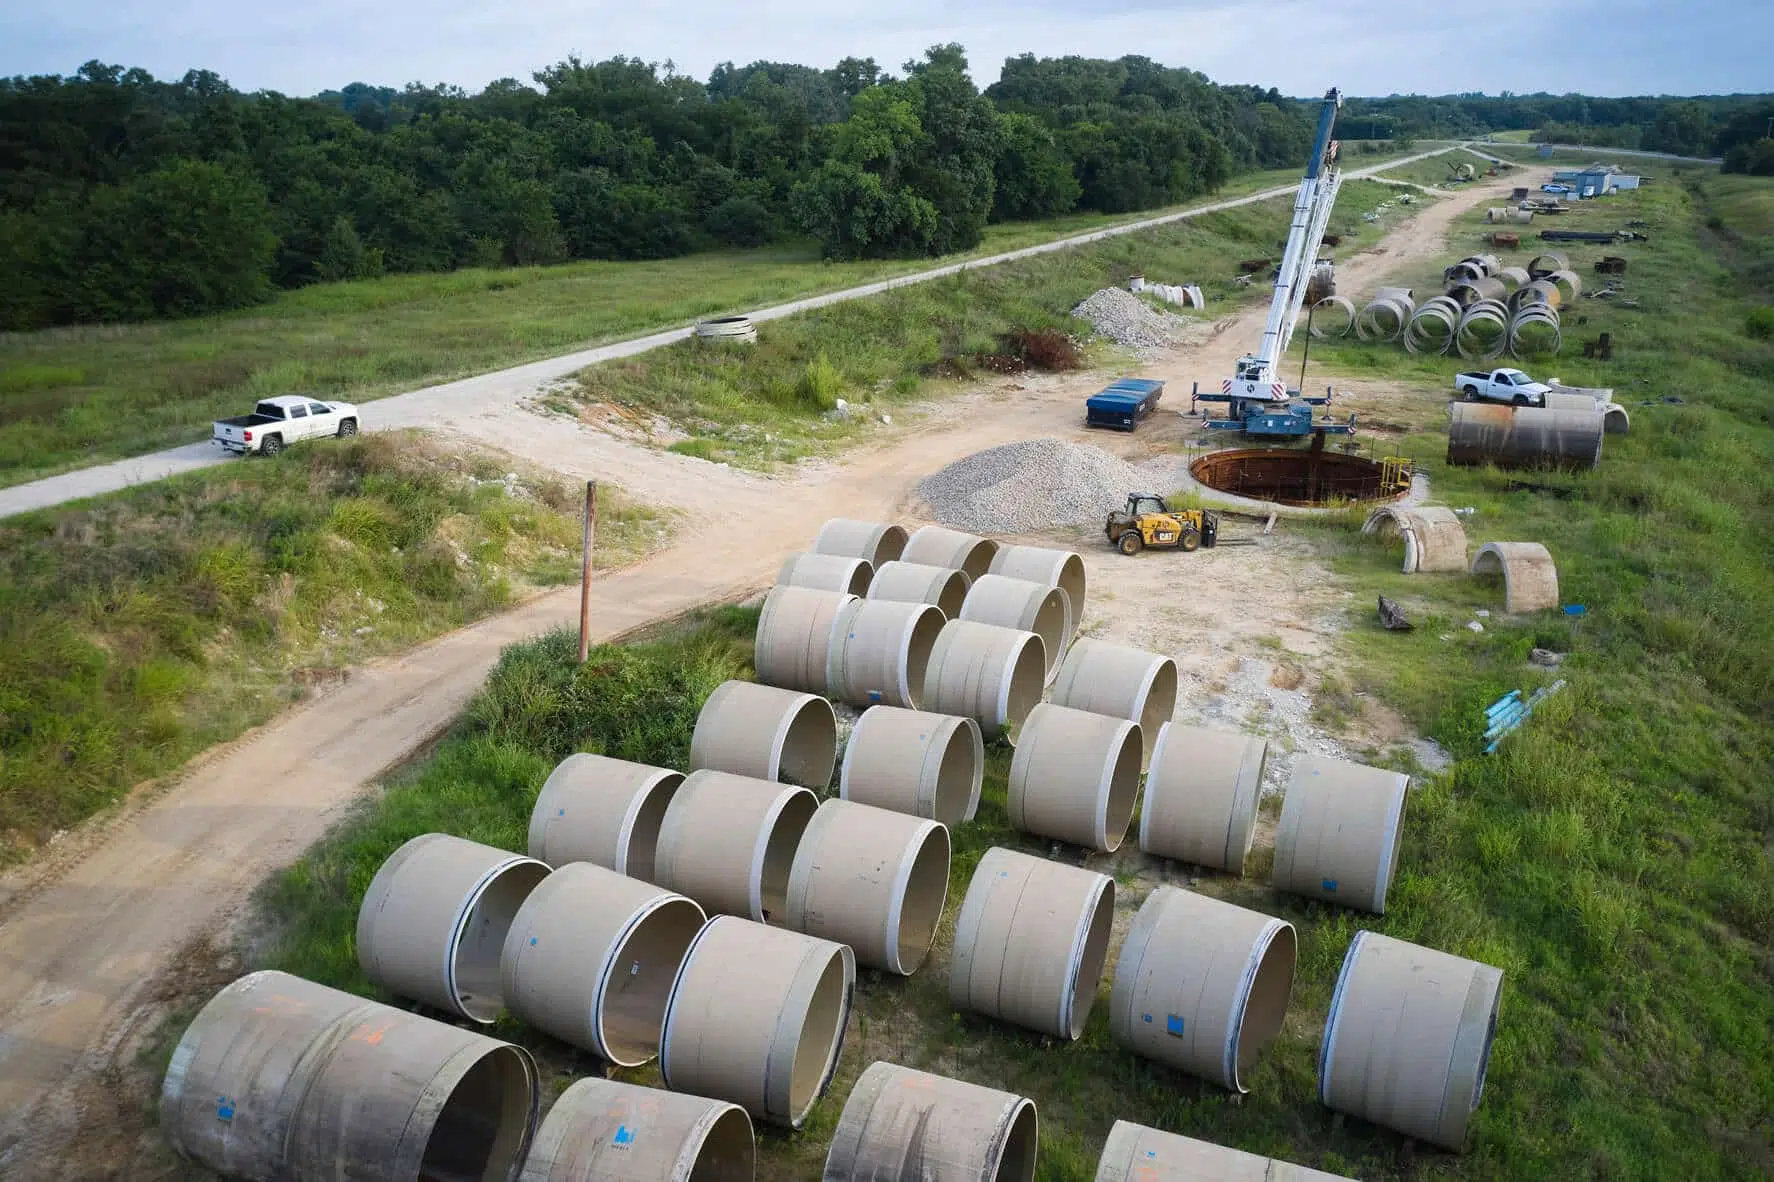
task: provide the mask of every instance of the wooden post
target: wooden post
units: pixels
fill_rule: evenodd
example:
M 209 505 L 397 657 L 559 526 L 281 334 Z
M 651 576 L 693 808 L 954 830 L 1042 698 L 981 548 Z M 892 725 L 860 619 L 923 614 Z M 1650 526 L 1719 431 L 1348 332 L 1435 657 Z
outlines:
M 587 481 L 583 535 L 583 553 L 579 632 L 578 660 L 582 665 L 587 659 L 589 650 L 590 596 L 596 523 L 596 480 Z

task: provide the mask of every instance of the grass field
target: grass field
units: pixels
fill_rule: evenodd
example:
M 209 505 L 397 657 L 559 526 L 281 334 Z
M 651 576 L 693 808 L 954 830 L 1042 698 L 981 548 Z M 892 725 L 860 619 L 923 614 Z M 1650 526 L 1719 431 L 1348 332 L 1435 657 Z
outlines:
M 1451 175 L 1451 164 L 1470 164 L 1481 178 L 1490 165 L 1488 161 L 1464 151 L 1457 150 L 1446 154 L 1398 166 L 1387 170 L 1379 175 L 1390 179 L 1408 181 L 1423 185 L 1445 188 L 1458 194 L 1462 186 L 1447 184 Z

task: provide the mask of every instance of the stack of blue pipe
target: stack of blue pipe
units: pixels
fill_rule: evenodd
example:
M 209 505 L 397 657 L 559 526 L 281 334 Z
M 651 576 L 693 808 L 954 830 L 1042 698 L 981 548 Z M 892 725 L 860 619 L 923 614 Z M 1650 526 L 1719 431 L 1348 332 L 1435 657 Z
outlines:
M 1484 737 L 1489 741 L 1484 749 L 1487 754 L 1496 752 L 1502 738 L 1516 730 L 1541 702 L 1564 687 L 1565 681 L 1561 679 L 1549 686 L 1540 688 L 1524 700 L 1519 690 L 1513 690 L 1486 708 L 1487 729 Z

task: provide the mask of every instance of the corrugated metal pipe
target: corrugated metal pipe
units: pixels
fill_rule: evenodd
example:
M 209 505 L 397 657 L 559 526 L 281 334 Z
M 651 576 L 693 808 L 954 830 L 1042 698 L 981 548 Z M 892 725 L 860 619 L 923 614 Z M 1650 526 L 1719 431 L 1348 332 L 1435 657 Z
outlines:
M 1490 542 L 1483 545 L 1473 557 L 1469 573 L 1478 576 L 1502 576 L 1505 592 L 1505 611 L 1511 614 L 1547 610 L 1560 606 L 1556 565 L 1544 545 L 1534 542 Z
M 1071 610 L 1072 628 L 1076 629 L 1082 620 L 1087 594 L 1087 577 L 1082 557 L 1073 551 L 1042 547 L 1000 544 L 989 569 L 989 573 L 1058 587 L 1065 592 Z
M 1025 1097 L 885 1062 L 876 1062 L 863 1072 L 845 1104 L 825 1162 L 822 1182 L 1032 1182 L 1037 1159 L 1038 1119 L 1035 1102 Z
M 907 815 L 931 819 L 950 826 L 974 819 L 983 782 L 983 742 L 978 723 L 971 718 L 878 706 L 863 712 L 851 733 L 840 773 L 839 798 Z
M 1276 835 L 1273 883 L 1276 890 L 1380 914 L 1385 912 L 1386 895 L 1395 872 L 1409 778 L 1404 774 L 1311 754 L 1298 757 L 1286 794 Z
M 826 521 L 819 530 L 811 547 L 813 553 L 861 558 L 877 569 L 885 563 L 900 559 L 908 539 L 906 529 L 896 524 L 871 522 L 844 518 L 834 518 Z
M 1095 1182 L 1231 1182 L 1355 1182 L 1345 1176 L 1335 1175 L 1207 1142 L 1118 1120 L 1113 1126 L 1095 1174 Z
M 1050 681 L 1057 675 L 1075 622 L 1072 608 L 1063 590 L 1056 586 L 998 575 L 988 574 L 974 580 L 958 619 L 1032 633 L 1040 637 L 1046 661 L 1045 680 Z
M 762 607 L 754 643 L 754 668 L 760 683 L 822 695 L 828 694 L 827 667 L 841 609 L 857 599 L 852 595 L 809 588 L 777 585 L 768 592 Z
M 752 1122 L 743 1108 L 729 1102 L 663 1091 L 597 1077 L 579 1078 L 557 1099 L 537 1133 L 519 1182 L 754 1182 L 756 1150 Z
M 1123 841 L 1139 796 L 1142 745 L 1138 723 L 1042 702 L 1032 710 L 1021 728 L 1009 775 L 1007 811 L 1010 824 L 1018 830 L 1068 842 L 1104 852 L 1114 852 Z
M 1602 412 L 1566 411 L 1472 403 L 1451 403 L 1447 463 L 1465 466 L 1493 465 L 1501 469 L 1554 468 L 1578 471 L 1592 469 L 1600 462 L 1605 425 Z
M 827 682 L 833 697 L 860 708 L 883 704 L 913 709 L 921 706 L 931 653 L 946 621 L 942 611 L 930 604 L 856 599 L 839 610 L 828 656 Z
M 918 529 L 910 536 L 900 557 L 903 561 L 964 570 L 974 581 L 988 573 L 997 549 L 996 543 L 973 534 L 936 525 L 928 525 Z
M 1041 638 L 1033 633 L 962 620 L 951 620 L 944 626 L 933 649 L 926 676 L 923 706 L 933 712 L 975 718 L 985 738 L 1009 737 L 1041 698 L 1045 681 L 1046 653 Z
M 791 554 L 784 562 L 776 578 L 776 584 L 807 587 L 821 590 L 842 592 L 858 596 L 867 595 L 874 569 L 865 559 L 844 556 L 802 552 Z
M 1267 749 L 1266 741 L 1254 735 L 1169 723 L 1161 728 L 1147 779 L 1139 833 L 1140 848 L 1149 854 L 1241 874 L 1252 843 Z
M 705 701 L 699 713 L 690 746 L 689 770 L 709 769 L 771 781 L 782 780 L 821 790 L 828 786 L 837 760 L 838 735 L 835 714 L 830 702 L 816 695 L 731 679 L 717 687 Z
M 1159 729 L 1170 720 L 1175 707 L 1178 685 L 1177 664 L 1168 657 L 1142 650 L 1085 637 L 1073 643 L 1053 685 L 1053 704 L 1138 722 L 1142 741 L 1142 765 L 1149 760 Z
M 876 569 L 868 594 L 870 600 L 931 604 L 942 611 L 945 618 L 951 619 L 957 617 L 971 584 L 971 578 L 962 570 L 893 560 Z
M 656 866 L 657 884 L 691 897 L 712 913 L 744 916 L 760 922 L 781 918 L 785 903 L 790 869 L 801 838 L 818 807 L 818 798 L 806 789 L 717 771 L 703 770 L 689 774 L 666 810 L 659 839 Z
M 564 759 L 545 781 L 531 813 L 527 848 L 531 857 L 555 867 L 571 862 L 589 862 L 635 878 L 651 882 L 660 826 L 673 794 L 685 777 L 677 771 L 580 752 Z
M 1404 544 L 1402 573 L 1466 572 L 1467 568 L 1466 548 L 1467 541 L 1463 525 L 1451 509 L 1441 506 L 1386 506 L 1372 511 L 1362 527 L 1362 533 L 1384 541 L 1397 536 Z

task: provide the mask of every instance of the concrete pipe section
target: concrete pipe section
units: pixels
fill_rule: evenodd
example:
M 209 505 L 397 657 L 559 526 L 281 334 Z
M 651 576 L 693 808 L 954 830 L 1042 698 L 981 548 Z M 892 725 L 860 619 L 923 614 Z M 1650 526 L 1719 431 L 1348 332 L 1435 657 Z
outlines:
M 1597 411 L 1567 411 L 1473 403 L 1451 403 L 1447 463 L 1462 466 L 1493 465 L 1501 469 L 1550 468 L 1579 471 L 1594 469 L 1600 461 L 1605 430 L 1604 413 Z
M 971 585 L 971 578 L 962 570 L 897 561 L 888 563 L 877 569 L 868 593 L 869 599 L 908 603 L 924 603 L 937 607 L 947 619 L 957 618 Z
M 735 1102 L 755 1118 L 798 1129 L 815 1101 L 826 1091 L 838 1062 L 854 993 L 855 963 L 850 947 L 732 917 L 718 917 L 706 925 L 689 950 L 675 982 L 664 1024 L 660 1068 L 667 1088 Z
M 776 581 L 778 585 L 800 586 L 861 596 L 867 593 L 873 574 L 873 567 L 864 559 L 804 552 L 789 555 L 779 570 Z
M 1567 271 L 1571 268 L 1568 256 L 1558 251 L 1550 251 L 1532 258 L 1528 263 L 1527 270 L 1532 279 L 1542 279 L 1560 271 Z
M 359 910 L 356 932 L 357 958 L 368 979 L 396 994 L 479 1023 L 492 1023 L 503 1007 L 499 961 L 508 931 L 524 902 L 551 871 L 540 861 L 453 836 L 432 833 L 407 841 L 384 862 L 369 886 Z
M 1113 1125 L 1093 1182 L 1294 1182 L 1355 1182 L 1346 1176 L 1335 1175 L 1212 1143 L 1119 1120 Z
M 672 981 L 689 946 L 705 922 L 704 910 L 688 898 L 586 862 L 562 866 L 533 891 L 516 916 L 502 950 L 501 975 L 505 1004 L 515 1016 L 569 1044 L 592 1051 L 617 1066 L 637 1066 L 655 1058 Z
M 263 971 L 244 976 L 215 995 L 193 1020 L 174 1051 L 162 1086 L 159 1124 L 169 1143 L 180 1154 L 225 1175 L 249 1179 L 372 1177 L 410 1182 L 438 1178 L 513 1179 L 524 1158 L 538 1117 L 538 1072 L 525 1049 L 279 972 Z
M 1463 1150 L 1470 1117 L 1481 1101 L 1499 1007 L 1503 972 L 1497 968 L 1368 931 L 1358 931 L 1348 950 L 1333 996 L 1319 1056 L 1319 1098 L 1325 1106 L 1457 1152 Z
M 728 1102 L 662 1091 L 602 1078 L 580 1078 L 560 1095 L 539 1129 L 519 1182 L 741 1182 L 754 1182 L 756 1147 L 751 1120 L 743 1108 Z
M 629 876 L 651 882 L 659 830 L 668 804 L 684 776 L 677 771 L 586 753 L 570 755 L 552 772 L 541 789 L 531 815 L 527 848 L 531 857 L 555 867 L 574 862 L 590 862 Z
M 881 706 L 862 712 L 850 736 L 839 778 L 839 798 L 911 816 L 929 818 L 949 827 L 972 819 L 977 811 L 983 780 L 983 743 L 978 723 L 970 718 Z
M 975 1012 L 1065 1040 L 1079 1039 L 1096 998 L 1111 938 L 1115 884 L 1108 876 L 994 846 L 980 859 L 958 917 L 951 960 L 950 999 L 955 1009 Z
M 1137 1054 L 1241 1093 L 1249 1091 L 1244 1078 L 1283 1027 L 1294 974 L 1297 942 L 1291 923 L 1176 887 L 1160 886 L 1149 896 L 1136 915 L 1121 950 L 1111 995 L 1110 1028 L 1114 1039 Z
M 861 1075 L 847 1100 L 825 1162 L 824 1182 L 1033 1182 L 1037 1156 L 1038 1116 L 1035 1103 L 1028 1098 L 885 1062 L 875 1062 Z
M 1139 848 L 1150 854 L 1241 875 L 1253 838 L 1267 749 L 1266 741 L 1254 735 L 1169 723 L 1161 729 L 1147 779 L 1139 833 Z
M 976 580 L 988 573 L 997 549 L 997 543 L 969 533 L 930 524 L 912 533 L 899 557 L 904 561 L 962 570 L 972 579 Z
M 703 770 L 690 773 L 674 798 L 662 823 L 656 866 L 658 884 L 692 898 L 712 914 L 742 915 L 759 922 L 779 921 L 784 909 L 790 871 L 801 837 L 818 808 L 818 797 L 808 789 L 718 771 Z
M 1072 644 L 1053 684 L 1052 701 L 1056 705 L 1129 720 L 1139 724 L 1142 741 L 1142 763 L 1149 760 L 1158 731 L 1171 719 L 1175 706 L 1179 681 L 1176 663 L 1166 656 L 1086 637 Z
M 947 897 L 950 851 L 949 833 L 943 824 L 840 799 L 824 801 L 803 836 L 790 873 L 784 927 L 849 946 L 862 965 L 907 976 L 920 968 L 934 940 Z
M 1558 607 L 1560 599 L 1556 567 L 1550 554 L 1542 544 L 1531 542 L 1491 542 L 1483 545 L 1473 557 L 1470 570 L 1474 576 L 1502 576 L 1505 595 L 1504 611 L 1511 614 L 1548 610 Z
M 762 607 L 754 643 L 754 667 L 758 681 L 768 685 L 822 695 L 828 694 L 827 661 L 835 638 L 839 612 L 857 598 L 846 593 L 778 585 L 769 590 Z
M 1312 339 L 1326 339 L 1347 337 L 1352 329 L 1357 312 L 1352 302 L 1343 296 L 1331 295 L 1320 299 L 1312 305 L 1308 319 L 1308 328 Z
M 944 626 L 931 653 L 924 687 L 924 709 L 934 712 L 975 718 L 984 738 L 1010 737 L 1042 697 L 1047 663 L 1044 644 L 1034 633 L 962 620 L 951 620 Z
M 1301 755 L 1296 762 L 1277 829 L 1272 883 L 1277 890 L 1381 914 L 1396 867 L 1396 855 L 1409 781 L 1404 774 L 1316 755 Z
M 1057 676 L 1075 622 L 1072 608 L 1062 588 L 1042 583 L 990 574 L 975 579 L 958 619 L 1033 633 L 1041 638 L 1046 662 L 1045 679 L 1050 682 Z
M 836 764 L 838 736 L 836 718 L 830 702 L 816 695 L 731 679 L 714 689 L 699 712 L 690 747 L 689 764 L 690 771 L 709 769 L 770 781 L 783 780 L 820 790 L 829 785 Z
M 883 564 L 901 559 L 908 539 L 907 531 L 899 525 L 840 518 L 825 521 L 810 548 L 813 553 L 861 558 L 878 570 Z
M 1022 726 L 1008 778 L 1008 820 L 1015 829 L 1104 852 L 1114 852 L 1123 842 L 1138 799 L 1142 750 L 1140 726 L 1129 720 L 1043 703 L 1033 709 Z
M 832 697 L 860 708 L 881 704 L 917 709 L 922 701 L 930 656 L 945 623 L 944 613 L 930 604 L 856 599 L 840 610 L 828 657 L 827 681 Z
M 1000 544 L 988 573 L 1057 587 L 1065 592 L 1072 614 L 1072 626 L 1074 631 L 1082 619 L 1087 595 L 1087 577 L 1082 557 L 1075 552 L 1052 548 Z
M 1440 506 L 1389 507 L 1373 510 L 1363 524 L 1362 533 L 1384 541 L 1395 537 L 1404 543 L 1402 573 L 1464 572 L 1467 568 L 1465 531 L 1459 517 L 1448 508 Z

